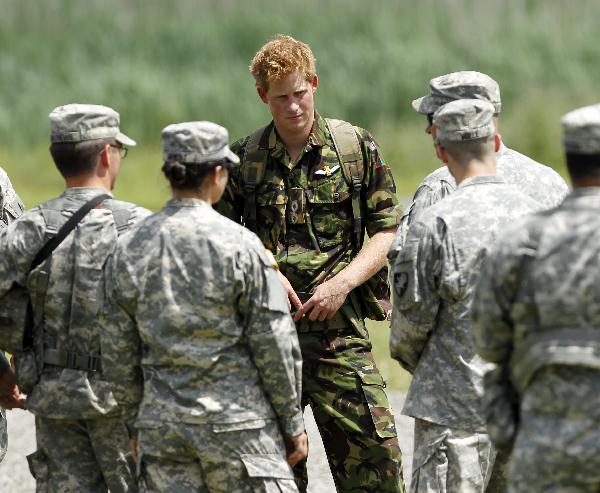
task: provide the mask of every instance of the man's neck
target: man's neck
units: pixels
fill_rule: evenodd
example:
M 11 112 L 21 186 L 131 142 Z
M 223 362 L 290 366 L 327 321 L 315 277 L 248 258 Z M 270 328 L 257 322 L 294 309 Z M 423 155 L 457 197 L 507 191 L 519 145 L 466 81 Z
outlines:
M 213 192 L 209 189 L 172 189 L 173 197 L 178 198 L 187 199 L 185 198 L 194 199 L 198 199 L 207 202 L 212 205 L 215 203 Z
M 65 178 L 66 188 L 77 188 L 81 187 L 92 188 L 99 188 L 111 191 L 112 187 L 108 180 L 101 177 L 95 176 L 74 176 Z
M 573 189 L 586 188 L 600 188 L 600 178 L 590 177 L 584 177 L 577 179 L 571 179 Z
M 285 147 L 292 161 L 295 161 L 300 155 L 304 149 L 308 140 L 314 124 L 314 115 L 308 124 L 300 130 L 296 132 L 285 131 L 285 129 L 281 130 L 275 125 L 277 132 Z
M 458 185 L 465 180 L 477 176 L 496 176 L 496 162 L 494 158 L 482 161 L 478 160 L 472 160 L 465 164 L 459 164 L 450 160 L 448 163 L 448 167 L 450 172 L 454 178 L 457 185 Z

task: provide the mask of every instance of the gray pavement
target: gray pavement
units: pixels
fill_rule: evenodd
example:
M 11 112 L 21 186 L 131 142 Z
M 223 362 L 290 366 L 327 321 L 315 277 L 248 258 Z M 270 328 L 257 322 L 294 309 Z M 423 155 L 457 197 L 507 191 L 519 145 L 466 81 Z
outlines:
M 25 456 L 35 451 L 34 417 L 31 413 L 20 410 L 8 411 L 9 449 L 4 461 L 0 465 L 0 483 L 2 492 L 11 493 L 35 493 L 35 483 L 29 472 Z M 317 430 L 310 409 L 306 409 L 306 421 L 310 444 L 310 451 L 308 465 L 310 493 L 327 493 L 335 491 L 328 464 L 326 459 L 322 442 Z M 413 428 L 412 419 L 399 415 L 405 396 L 400 392 L 389 392 L 392 407 L 395 413 L 403 456 L 405 478 L 410 478 L 410 468 L 412 461 L 412 446 Z

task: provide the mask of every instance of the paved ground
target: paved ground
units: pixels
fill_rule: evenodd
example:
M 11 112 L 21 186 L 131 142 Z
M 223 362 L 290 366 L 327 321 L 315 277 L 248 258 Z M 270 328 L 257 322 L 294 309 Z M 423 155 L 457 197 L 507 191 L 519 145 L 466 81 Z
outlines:
M 0 483 L 2 492 L 13 493 L 33 493 L 35 489 L 35 483 L 29 472 L 25 456 L 35 451 L 34 417 L 28 412 L 17 410 L 8 412 L 9 440 L 9 450 L 4 460 L 0 465 Z M 310 481 L 309 488 L 309 493 L 324 493 L 335 492 L 335 490 L 320 437 L 316 429 L 310 408 L 306 411 L 306 421 L 310 440 L 309 477 Z M 412 420 L 399 414 L 404 398 L 403 394 L 399 392 L 391 392 L 390 397 L 395 414 L 400 434 L 400 442 L 403 450 L 405 477 L 410 478 L 410 467 L 412 459 L 412 441 L 413 429 Z

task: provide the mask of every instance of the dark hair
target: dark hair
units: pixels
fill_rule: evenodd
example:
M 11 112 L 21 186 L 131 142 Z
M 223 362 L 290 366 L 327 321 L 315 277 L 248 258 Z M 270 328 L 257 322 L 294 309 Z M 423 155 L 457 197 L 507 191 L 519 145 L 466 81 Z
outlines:
M 571 152 L 566 152 L 566 162 L 569 173 L 572 179 L 576 181 L 577 180 L 588 178 L 600 179 L 600 154 L 583 154 Z
M 162 171 L 170 183 L 171 187 L 175 189 L 196 189 L 200 187 L 206 177 L 213 173 L 216 166 L 221 166 L 230 169 L 231 163 L 227 160 L 218 161 L 199 163 L 181 163 L 177 161 L 165 161 L 162 167 Z
M 480 138 L 466 141 L 440 141 L 440 146 L 444 148 L 456 161 L 467 161 L 471 159 L 476 159 L 480 160 L 493 151 L 493 147 L 492 143 L 494 140 L 494 136 Z
M 104 139 L 97 139 L 78 142 L 52 143 L 50 147 L 50 152 L 57 168 L 64 178 L 71 177 L 88 175 L 93 173 L 97 164 L 97 160 L 100 153 L 106 144 L 110 143 L 110 140 Z

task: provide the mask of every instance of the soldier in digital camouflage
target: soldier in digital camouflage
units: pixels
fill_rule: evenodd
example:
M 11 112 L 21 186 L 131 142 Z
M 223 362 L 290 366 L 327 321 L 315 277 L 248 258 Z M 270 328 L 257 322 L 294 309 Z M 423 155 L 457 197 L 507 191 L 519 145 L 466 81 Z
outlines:
M 47 242 L 81 206 L 98 196 L 110 194 L 127 147 L 136 143 L 119 131 L 119 113 L 100 105 L 72 104 L 56 108 L 50 113 L 51 153 L 57 168 L 65 180 L 66 189 L 62 195 L 35 207 L 0 231 L 0 304 L 5 303 L 8 295 L 18 287 L 25 288 L 31 299 L 35 324 L 33 351 L 35 363 L 27 374 L 18 360 L 34 362 L 22 354 L 17 354 L 17 380 L 27 394 L 26 408 L 35 415 L 37 451 L 27 458 L 39 492 L 82 493 L 131 492 L 137 490 L 131 468 L 127 431 L 121 417 L 121 411 L 104 376 L 99 336 L 106 328 L 97 321 L 102 305 L 103 281 L 102 268 L 120 234 L 150 212 L 132 204 L 108 198 L 91 210 L 43 263 L 30 272 L 32 261 Z
M 0 348 L 0 462 L 4 457 L 8 448 L 8 439 L 5 409 L 11 409 L 23 407 L 24 398 L 17 386 L 14 371 L 6 357 Z M 15 191 L 6 172 L 0 167 L 0 229 L 4 229 L 24 212 L 24 206 L 22 201 Z
M 474 71 L 459 71 L 433 78 L 429 83 L 430 93 L 413 101 L 412 106 L 419 113 L 427 117 L 426 133 L 431 134 L 431 119 L 434 112 L 443 105 L 456 99 L 471 98 L 485 100 L 494 105 L 494 122 L 499 132 L 499 117 L 502 107 L 499 84 L 486 74 Z M 514 185 L 526 195 L 538 202 L 545 208 L 553 207 L 562 201 L 568 192 L 568 187 L 560 175 L 553 170 L 508 147 L 502 142 L 496 154 L 497 166 L 497 174 L 508 183 Z M 393 260 L 402 247 L 408 227 L 426 208 L 453 192 L 456 188 L 456 182 L 444 165 L 428 175 L 417 188 L 411 204 L 402 216 L 400 227 L 388 254 L 393 266 Z
M 468 99 L 453 101 L 439 108 L 433 115 L 433 133 L 437 155 L 447 166 L 458 186 L 455 192 L 428 208 L 410 225 L 403 248 L 398 254 L 394 275 L 394 306 L 390 344 L 391 356 L 413 375 L 402 413 L 415 418 L 413 466 L 411 491 L 417 493 L 447 492 L 482 493 L 488 484 L 496 453 L 487 434 L 482 409 L 482 375 L 487 365 L 474 352 L 470 308 L 475 279 L 485 259 L 487 250 L 506 227 L 516 219 L 539 208 L 536 203 L 496 175 L 496 155 L 501 143 L 493 122 L 494 106 L 487 101 Z
M 336 487 L 339 492 L 361 491 L 384 492 L 403 491 L 401 456 L 393 415 L 384 388 L 385 384 L 373 358 L 364 318 L 385 319 L 388 308 L 376 298 L 387 295 L 386 273 L 380 272 L 387 262 L 385 256 L 396 230 L 400 214 L 392 174 L 370 132 L 342 121 L 323 118 L 314 109 L 314 96 L 318 83 L 314 56 L 308 45 L 288 36 L 278 35 L 257 52 L 250 66 L 260 99 L 268 106 L 273 118 L 272 122 L 235 143 L 232 148 L 241 160 L 241 166 L 232 172 L 228 188 L 217 208 L 225 215 L 254 231 L 279 262 L 281 280 L 286 288 L 290 305 L 296 310 L 295 320 L 303 358 L 303 406 L 310 405 L 323 440 Z M 304 461 L 295 471 L 301 492 L 307 489 L 306 465 Z M 365 231 L 371 239 L 363 245 Z
M 536 214 L 512 227 L 494 249 L 481 275 L 476 291 L 473 306 L 477 352 L 486 360 L 496 365 L 485 377 L 485 396 L 490 434 L 499 447 L 513 449 L 509 472 L 509 492 L 585 492 L 600 491 L 600 412 L 597 400 L 600 388 L 600 104 L 574 110 L 561 118 L 567 166 L 574 189 L 559 206 Z
M 501 144 L 496 154 L 498 176 L 508 183 L 514 185 L 523 193 L 537 202 L 544 208 L 552 207 L 561 202 L 568 192 L 568 187 L 560 175 L 553 170 L 506 146 L 501 138 Z M 494 123 L 498 132 L 499 117 L 502 107 L 499 84 L 486 74 L 474 71 L 458 71 L 434 78 L 429 83 L 430 93 L 413 101 L 412 106 L 419 113 L 427 116 L 426 132 L 431 134 L 432 115 L 441 106 L 451 101 L 463 98 L 482 99 L 494 105 Z M 395 267 L 395 258 L 403 247 L 408 228 L 425 209 L 453 192 L 456 188 L 456 183 L 447 167 L 443 166 L 427 176 L 417 188 L 411 204 L 402 216 L 399 228 L 388 254 L 391 267 L 391 278 L 393 278 Z M 488 488 L 488 493 L 500 493 L 506 490 L 506 471 L 509 457 L 501 453 L 497 458 Z
M 255 235 L 212 209 L 225 189 L 229 172 L 240 160 L 229 148 L 227 130 L 211 122 L 188 122 L 166 126 L 162 133 L 164 164 L 162 168 L 174 195 L 160 211 L 144 220 L 135 231 L 122 238 L 107 268 L 108 329 L 103 338 L 103 353 L 118 402 L 125 408 L 129 430 L 137 430 L 137 462 L 141 490 L 154 492 L 291 493 L 298 492 L 291 467 L 307 456 L 307 439 L 300 405 L 301 357 L 298 341 L 274 261 Z

